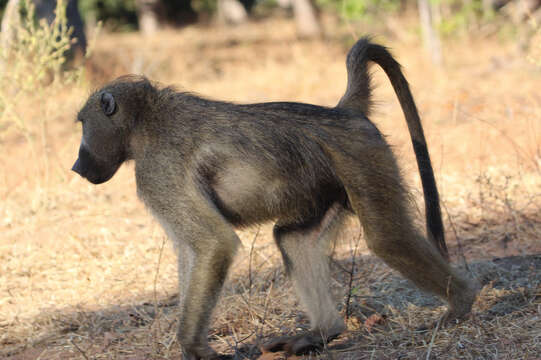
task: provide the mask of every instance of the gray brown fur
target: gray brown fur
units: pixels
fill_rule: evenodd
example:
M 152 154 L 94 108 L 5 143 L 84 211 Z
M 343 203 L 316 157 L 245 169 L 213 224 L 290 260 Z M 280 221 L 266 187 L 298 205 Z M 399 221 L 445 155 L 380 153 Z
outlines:
M 186 359 L 203 359 L 215 357 L 216 353 L 208 346 L 207 335 L 210 316 L 239 243 L 233 228 L 275 221 L 274 235 L 285 264 L 311 320 L 312 331 L 294 337 L 282 338 L 269 345 L 270 350 L 285 349 L 291 353 L 301 353 L 320 348 L 324 342 L 337 336 L 346 328 L 329 293 L 328 247 L 348 215 L 359 216 L 367 243 L 372 251 L 420 287 L 448 301 L 447 319 L 463 318 L 469 311 L 476 295 L 475 284 L 450 267 L 438 248 L 415 227 L 408 193 L 403 185 L 395 159 L 383 136 L 366 116 L 370 99 L 366 52 L 358 52 L 359 48 L 377 49 L 383 68 L 389 70 L 390 53 L 362 38 L 348 55 L 348 90 L 336 108 L 330 108 L 298 103 L 269 103 L 241 105 L 209 100 L 169 88 L 160 89 L 144 78 L 126 77 L 118 79 L 92 95 L 77 116 L 83 124 L 83 138 L 74 170 L 94 183 L 106 182 L 125 160 L 134 160 L 138 194 L 178 246 L 181 277 L 188 276 L 190 280 L 181 283 L 181 316 L 178 336 Z M 415 108 L 408 89 L 398 66 L 388 73 L 403 107 L 411 113 Z M 419 142 L 418 136 L 419 128 L 411 134 Z
M 362 112 L 368 117 L 371 103 L 370 92 L 370 80 L 367 68 L 370 60 L 381 66 L 388 76 L 400 102 L 408 127 L 420 174 L 424 194 L 427 236 L 435 244 L 442 255 L 448 260 L 448 251 L 445 243 L 443 222 L 441 216 L 439 197 L 426 141 L 418 112 L 407 81 L 402 72 L 399 64 L 383 46 L 370 43 L 369 39 L 365 38 L 358 41 L 348 53 L 347 60 L 348 80 L 346 93 L 339 102 L 338 107 L 354 109 Z

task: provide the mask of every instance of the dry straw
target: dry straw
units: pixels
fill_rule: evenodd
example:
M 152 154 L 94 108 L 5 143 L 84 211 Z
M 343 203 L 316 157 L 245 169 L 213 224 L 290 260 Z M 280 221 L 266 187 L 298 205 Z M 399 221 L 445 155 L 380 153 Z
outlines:
M 354 220 L 348 224 L 334 250 L 332 287 L 349 330 L 326 347 L 324 353 L 306 358 L 347 359 L 538 359 L 541 352 L 541 256 L 540 180 L 541 138 L 541 99 L 538 95 L 539 77 L 521 57 L 501 68 L 493 57 L 513 50 L 513 44 L 503 45 L 496 39 L 473 38 L 446 45 L 446 71 L 431 68 L 418 52 L 420 46 L 412 31 L 393 32 L 393 39 L 386 40 L 405 67 L 422 114 L 444 202 L 450 252 L 485 284 L 471 318 L 457 326 L 418 331 L 425 324 L 436 322 L 446 308 L 441 302 L 421 292 L 370 254 L 359 239 L 360 227 Z M 132 164 L 125 165 L 109 183 L 94 187 L 68 172 L 77 150 L 81 130 L 73 122 L 76 112 L 91 89 L 85 81 L 44 83 L 43 69 L 31 71 L 34 86 L 26 84 L 23 69 L 8 89 L 1 86 L 0 155 L 0 358 L 19 359 L 179 359 L 180 351 L 175 335 L 178 320 L 176 260 L 172 247 L 136 198 Z M 294 39 L 294 25 L 286 19 L 271 19 L 231 29 L 188 28 L 181 32 L 165 32 L 143 41 L 136 34 L 105 34 L 96 46 L 87 79 L 108 79 L 128 71 L 136 62 L 148 76 L 214 97 L 241 101 L 294 100 L 333 105 L 345 87 L 344 55 L 347 50 L 339 37 L 349 38 L 348 30 L 327 19 L 327 28 L 338 37 L 329 40 L 304 42 Z M 273 336 L 295 333 L 309 326 L 285 275 L 272 238 L 272 226 L 238 232 L 243 244 L 215 314 L 209 338 L 214 349 L 246 359 L 262 356 L 258 346 Z M 404 121 L 390 87 L 376 71 L 376 112 L 372 119 L 386 132 L 417 198 L 419 186 Z M 39 29 L 39 24 L 23 33 L 28 40 L 56 33 Z M 406 19 L 400 22 L 399 29 L 415 29 L 416 22 Z M 26 55 L 40 64 L 42 57 L 32 57 L 37 48 Z M 60 59 L 48 68 L 62 69 Z M 51 50 L 60 44 L 49 42 Z

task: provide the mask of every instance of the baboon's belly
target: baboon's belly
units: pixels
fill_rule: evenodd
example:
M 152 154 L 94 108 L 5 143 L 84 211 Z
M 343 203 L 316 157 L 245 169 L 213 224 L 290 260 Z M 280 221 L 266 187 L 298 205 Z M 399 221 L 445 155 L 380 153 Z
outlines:
M 311 178 L 306 178 L 306 172 L 301 169 L 294 170 L 286 176 L 270 168 L 259 169 L 248 165 L 239 163 L 228 167 L 214 178 L 213 189 L 216 195 L 217 204 L 223 215 L 236 226 L 244 226 L 278 219 L 296 221 L 319 215 L 327 209 L 333 202 L 340 201 L 345 198 L 345 192 L 338 180 L 326 177 L 318 178 L 317 174 Z

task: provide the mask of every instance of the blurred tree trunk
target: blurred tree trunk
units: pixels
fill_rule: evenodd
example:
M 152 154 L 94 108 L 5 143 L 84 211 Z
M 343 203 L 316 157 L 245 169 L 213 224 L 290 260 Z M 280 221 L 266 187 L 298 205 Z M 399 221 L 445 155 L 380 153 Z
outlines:
M 6 7 L 2 21 L 1 27 L 0 42 L 2 49 L 9 49 L 11 42 L 15 40 L 17 35 L 16 32 L 21 23 L 20 8 L 21 0 L 9 0 Z M 75 43 L 71 50 L 83 54 L 86 52 L 87 42 L 82 19 L 78 9 L 78 0 L 68 0 L 66 7 L 67 26 L 73 29 L 71 36 L 72 39 L 75 39 Z M 55 20 L 55 11 L 57 4 L 57 0 L 32 0 L 35 7 L 35 16 L 38 21 L 44 18 L 49 25 Z
M 162 4 L 161 0 L 137 0 L 136 3 L 138 20 L 139 26 L 139 30 L 145 35 L 151 35 L 155 33 L 161 26 L 164 21 L 165 11 Z
M 313 0 L 276 0 L 279 7 L 286 8 L 291 8 L 295 19 L 297 35 L 301 38 L 307 38 L 322 36 L 322 29 L 319 17 L 319 11 Z
M 197 14 L 193 8 L 190 0 L 171 0 L 167 1 L 161 0 L 136 0 L 136 4 L 139 28 L 140 31 L 145 35 L 150 35 L 167 25 L 171 25 L 175 26 L 184 25 L 196 22 L 198 17 Z
M 244 5 L 240 1 L 236 0 L 218 0 L 217 9 L 218 15 L 218 19 L 222 22 L 235 25 L 243 23 L 247 21 L 248 17 L 248 12 Z
M 310 38 L 320 36 L 322 33 L 317 8 L 314 4 L 313 0 L 277 0 L 279 7 L 289 7 L 293 9 L 297 33 L 300 38 Z M 234 24 L 238 24 L 246 21 L 251 8 L 254 4 L 254 0 L 218 0 L 218 15 L 221 20 L 227 23 Z
M 429 54 L 431 59 L 434 64 L 438 65 L 442 65 L 442 56 L 441 43 L 438 31 L 434 28 L 434 6 L 438 6 L 430 3 L 430 0 L 418 0 L 418 4 L 421 26 L 424 46 Z
M 16 36 L 16 30 L 19 26 L 21 22 L 21 19 L 19 15 L 19 10 L 20 0 L 9 0 L 6 6 L 2 20 L 0 30 L 1 28 L 0 39 L 0 45 L 2 50 L 5 51 L 11 47 L 11 43 L 15 40 Z
M 321 36 L 322 32 L 319 20 L 317 9 L 314 4 L 313 0 L 292 0 L 297 32 L 298 36 L 302 38 L 309 38 Z

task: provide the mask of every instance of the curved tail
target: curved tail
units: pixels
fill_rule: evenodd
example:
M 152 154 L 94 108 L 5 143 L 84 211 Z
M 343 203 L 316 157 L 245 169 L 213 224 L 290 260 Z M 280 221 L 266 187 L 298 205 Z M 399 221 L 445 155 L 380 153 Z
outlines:
M 348 53 L 346 62 L 348 76 L 348 80 L 346 92 L 338 103 L 337 107 L 361 111 L 367 116 L 370 111 L 370 76 L 368 72 L 368 62 L 370 61 L 378 64 L 387 75 L 398 98 L 405 117 L 410 134 L 422 183 L 425 202 L 427 235 L 436 246 L 441 254 L 448 260 L 448 252 L 444 236 L 444 229 L 440 209 L 439 196 L 424 134 L 419 115 L 407 81 L 402 72 L 399 64 L 385 47 L 370 42 L 369 38 L 361 38 Z

